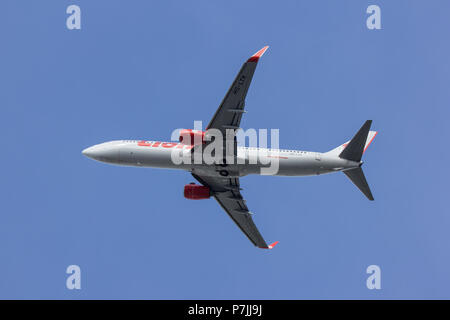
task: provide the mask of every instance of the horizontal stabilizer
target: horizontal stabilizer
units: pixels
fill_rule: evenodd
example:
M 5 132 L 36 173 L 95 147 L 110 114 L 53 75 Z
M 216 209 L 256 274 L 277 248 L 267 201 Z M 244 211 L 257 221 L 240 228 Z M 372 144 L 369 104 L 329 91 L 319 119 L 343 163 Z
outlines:
M 359 168 L 356 168 L 344 171 L 343 172 L 360 190 L 369 200 L 374 200 L 374 199 L 361 167 L 357 167 Z

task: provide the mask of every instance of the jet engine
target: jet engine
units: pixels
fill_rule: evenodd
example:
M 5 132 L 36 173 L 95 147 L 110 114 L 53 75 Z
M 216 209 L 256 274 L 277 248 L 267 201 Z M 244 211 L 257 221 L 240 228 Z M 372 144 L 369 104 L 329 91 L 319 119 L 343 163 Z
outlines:
M 192 183 L 184 186 L 184 197 L 188 199 L 195 200 L 209 199 L 211 194 L 210 192 L 210 188 L 205 186 L 194 184 L 196 183 Z
M 180 129 L 180 134 L 179 139 L 180 143 L 187 145 L 197 145 L 205 143 L 205 131 L 186 129 L 182 129 L 181 131 Z

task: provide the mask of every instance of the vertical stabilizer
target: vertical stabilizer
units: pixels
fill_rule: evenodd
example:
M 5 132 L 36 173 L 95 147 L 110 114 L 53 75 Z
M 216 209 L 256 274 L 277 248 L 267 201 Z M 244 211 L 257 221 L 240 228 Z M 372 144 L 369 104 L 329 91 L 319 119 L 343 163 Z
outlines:
M 344 159 L 353 161 L 360 162 L 365 149 L 365 147 L 372 121 L 373 120 L 367 120 L 364 124 L 348 144 L 345 148 L 340 154 L 339 157 Z

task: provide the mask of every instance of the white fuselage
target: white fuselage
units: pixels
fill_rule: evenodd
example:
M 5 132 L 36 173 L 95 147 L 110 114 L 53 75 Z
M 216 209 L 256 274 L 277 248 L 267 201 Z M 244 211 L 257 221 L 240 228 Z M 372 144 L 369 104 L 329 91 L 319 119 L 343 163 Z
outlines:
M 83 154 L 96 160 L 117 165 L 174 169 L 180 169 L 203 175 L 222 175 L 225 169 L 228 176 L 244 176 L 250 174 L 269 174 L 283 176 L 303 176 L 316 175 L 340 171 L 358 167 L 361 163 L 343 159 L 333 154 L 295 150 L 237 147 L 237 163 L 224 165 L 208 164 L 201 161 L 197 164 L 194 159 L 193 163 L 179 162 L 173 160 L 174 153 L 181 155 L 190 155 L 193 147 L 175 142 L 141 141 L 137 140 L 118 140 L 92 146 L 84 150 Z M 263 173 L 262 169 L 271 167 L 275 168 L 269 173 Z

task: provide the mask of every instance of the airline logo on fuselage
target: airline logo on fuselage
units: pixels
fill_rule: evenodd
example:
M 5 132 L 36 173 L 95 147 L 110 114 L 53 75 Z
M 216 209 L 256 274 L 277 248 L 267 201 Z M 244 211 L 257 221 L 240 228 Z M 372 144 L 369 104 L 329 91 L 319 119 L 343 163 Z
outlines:
M 142 140 L 137 143 L 138 146 L 149 147 L 160 147 L 169 149 L 172 148 L 183 149 L 184 147 L 188 150 L 193 148 L 195 146 L 193 145 L 185 145 L 181 143 L 172 142 L 148 141 Z

